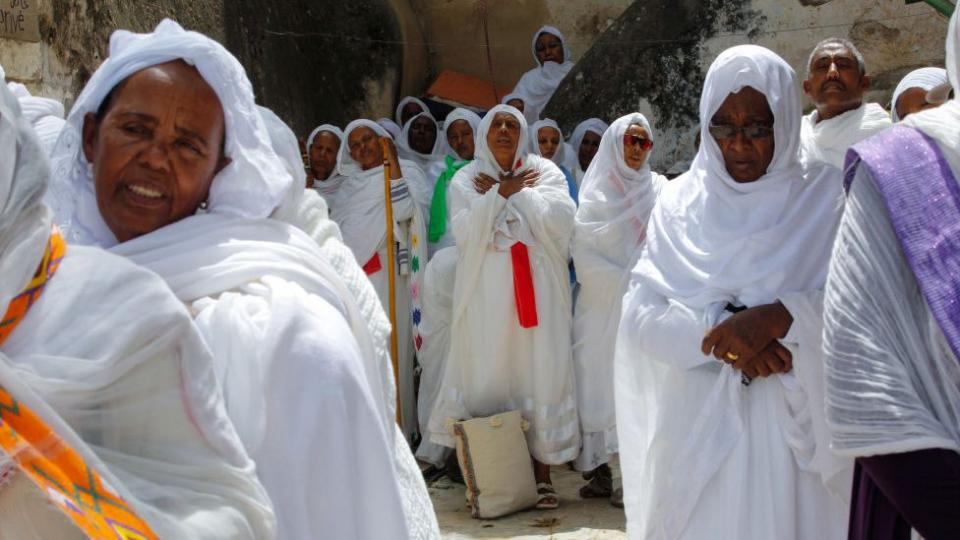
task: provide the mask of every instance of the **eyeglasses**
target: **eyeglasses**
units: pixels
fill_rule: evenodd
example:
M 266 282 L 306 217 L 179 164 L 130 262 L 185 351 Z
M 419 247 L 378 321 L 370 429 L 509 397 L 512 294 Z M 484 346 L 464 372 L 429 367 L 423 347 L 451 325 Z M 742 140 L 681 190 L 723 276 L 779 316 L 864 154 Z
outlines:
M 642 150 L 646 151 L 650 149 L 654 144 L 652 140 L 639 136 L 629 134 L 625 134 L 623 138 L 624 144 L 628 146 L 633 146 L 639 144 Z
M 772 126 L 761 124 L 753 124 L 745 126 L 719 125 L 710 124 L 708 128 L 709 133 L 717 140 L 723 140 L 735 138 L 741 132 L 747 139 L 752 140 L 768 138 L 773 135 L 773 130 Z

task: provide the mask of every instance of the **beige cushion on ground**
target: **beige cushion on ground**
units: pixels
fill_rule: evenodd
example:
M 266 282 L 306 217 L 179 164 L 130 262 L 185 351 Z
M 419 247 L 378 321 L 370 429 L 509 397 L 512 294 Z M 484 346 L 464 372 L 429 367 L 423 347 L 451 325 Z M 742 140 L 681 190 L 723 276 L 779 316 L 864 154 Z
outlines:
M 15 472 L 12 477 L 0 487 L 0 540 L 82 540 L 88 537 L 66 517 L 26 475 Z
M 538 497 L 532 464 L 524 433 L 524 422 L 519 411 L 511 411 L 485 418 L 479 418 L 454 423 L 452 428 L 456 441 L 457 456 L 467 488 L 466 496 L 473 518 L 494 518 L 533 507 L 537 502 Z

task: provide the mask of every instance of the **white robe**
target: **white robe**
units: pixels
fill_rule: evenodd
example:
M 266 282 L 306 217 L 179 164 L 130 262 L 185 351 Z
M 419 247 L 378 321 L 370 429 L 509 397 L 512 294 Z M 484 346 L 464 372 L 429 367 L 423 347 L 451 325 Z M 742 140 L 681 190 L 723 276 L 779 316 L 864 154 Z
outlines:
M 320 531 L 342 538 L 401 537 L 408 536 L 400 490 L 394 476 L 393 435 L 384 427 L 382 410 L 368 383 L 373 355 L 360 350 L 349 321 L 355 319 L 338 279 L 315 254 L 316 244 L 295 228 L 272 220 L 247 220 L 210 215 L 187 218 L 112 249 L 162 276 L 180 300 L 187 304 L 215 358 L 229 413 L 277 509 L 280 538 L 308 538 Z
M 162 538 L 273 538 L 277 530 L 267 493 L 256 479 L 256 472 L 227 416 L 210 355 L 182 305 L 154 274 L 95 248 L 72 245 L 36 303 L 1 348 L 3 359 L 0 375 L 4 386 L 25 402 L 83 455 L 128 502 Z M 4 522 L 4 532 L 23 531 L 14 523 Z
M 605 134 L 589 176 L 585 180 L 575 221 L 575 227 L 571 250 L 580 286 L 575 305 L 573 328 L 573 352 L 579 413 L 584 447 L 576 462 L 578 470 L 589 471 L 604 463 L 617 451 L 615 407 L 612 389 L 614 382 L 613 368 L 614 350 L 621 310 L 621 301 L 625 293 L 630 271 L 636 262 L 646 235 L 646 224 L 657 196 L 667 181 L 665 177 L 652 172 L 648 165 L 637 171 L 630 170 L 623 162 L 623 136 L 629 126 L 635 124 L 644 125 L 652 137 L 652 131 L 646 119 L 640 114 L 634 113 L 617 120 Z
M 532 36 L 531 51 L 537 66 L 526 72 L 517 83 L 512 92 L 523 97 L 525 107 L 524 116 L 534 120 L 539 119 L 555 91 L 574 65 L 570 48 L 562 33 L 557 28 L 550 26 L 543 26 Z M 536 41 L 543 32 L 556 36 L 563 45 L 564 55 L 564 63 L 558 63 L 551 61 L 541 65 L 536 53 Z
M 859 107 L 827 120 L 817 122 L 818 114 L 816 110 L 803 117 L 801 132 L 802 159 L 809 164 L 827 164 L 842 170 L 846 153 L 849 147 L 892 125 L 890 115 L 877 103 L 864 103 Z
M 532 427 L 526 434 L 531 454 L 541 463 L 562 464 L 576 457 L 580 445 L 570 348 L 571 304 L 567 262 L 575 208 L 562 173 L 552 162 L 528 154 L 523 165 L 541 173 L 536 187 L 522 190 L 507 200 L 499 195 L 495 187 L 482 196 L 473 187 L 473 179 L 478 173 L 479 159 L 459 170 L 452 183 L 450 194 L 459 257 L 451 323 L 451 346 L 441 391 L 429 421 L 432 441 L 453 447 L 453 439 L 447 431 L 447 420 L 479 417 L 519 408 Z M 523 329 L 518 322 L 512 283 L 512 265 L 509 247 L 519 240 L 528 246 L 539 320 L 538 327 Z

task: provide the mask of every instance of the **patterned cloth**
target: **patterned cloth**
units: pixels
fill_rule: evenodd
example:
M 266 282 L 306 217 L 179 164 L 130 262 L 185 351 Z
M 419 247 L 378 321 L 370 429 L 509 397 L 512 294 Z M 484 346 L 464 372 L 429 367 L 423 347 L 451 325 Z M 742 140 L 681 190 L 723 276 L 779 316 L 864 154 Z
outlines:
M 66 244 L 58 228 L 54 226 L 49 239 L 42 259 L 34 276 L 21 293 L 11 301 L 3 317 L 0 321 L 0 345 L 2 345 L 24 317 L 31 306 L 36 302 L 49 279 L 54 275 L 66 251 Z

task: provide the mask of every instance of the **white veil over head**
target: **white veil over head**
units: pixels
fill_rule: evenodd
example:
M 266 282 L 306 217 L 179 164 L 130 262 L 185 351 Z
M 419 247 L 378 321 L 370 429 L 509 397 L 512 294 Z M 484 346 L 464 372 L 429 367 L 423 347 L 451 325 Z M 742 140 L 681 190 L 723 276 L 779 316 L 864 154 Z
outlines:
M 512 172 L 525 169 L 528 152 L 528 129 L 525 117 L 518 109 L 508 105 L 498 105 L 488 111 L 481 121 L 475 133 L 475 160 L 479 166 L 479 171 L 497 179 L 501 173 Z M 520 123 L 519 139 L 516 152 L 512 160 L 513 166 L 508 170 L 503 170 L 497 162 L 487 142 L 487 135 L 493 123 L 495 116 L 499 113 L 506 113 L 515 117 Z
M 473 131 L 475 139 L 476 140 L 477 131 L 482 118 L 476 113 L 468 109 L 462 108 L 456 108 L 448 114 L 444 122 L 444 128 L 442 134 L 438 135 L 443 141 L 444 154 L 451 156 L 457 159 L 461 159 L 455 150 L 449 144 L 447 140 L 446 133 L 453 123 L 460 120 L 466 121 L 470 126 Z

